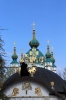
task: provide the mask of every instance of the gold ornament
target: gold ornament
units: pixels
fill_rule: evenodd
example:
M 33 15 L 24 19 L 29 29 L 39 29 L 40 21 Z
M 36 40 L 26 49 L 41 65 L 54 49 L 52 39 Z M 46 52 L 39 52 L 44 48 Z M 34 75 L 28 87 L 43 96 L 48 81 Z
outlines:
M 28 56 L 28 54 L 25 54 L 26 59 Z
M 54 90 L 54 82 L 50 82 L 52 90 L 53 88 Z
M 38 88 L 35 88 L 35 94 L 39 95 L 37 96 L 42 96 L 41 90 L 40 87 L 36 87 Z
M 38 55 L 38 51 L 36 51 L 36 55 Z
M 36 67 L 32 67 L 28 69 L 28 71 L 32 76 L 36 71 Z
M 30 58 L 30 63 L 33 63 L 33 61 L 31 57 Z
M 22 90 L 25 90 L 26 92 L 27 95 L 27 91 L 32 89 L 31 84 L 28 82 L 24 82 L 22 86 Z
M 19 94 L 19 89 L 18 88 L 14 88 L 12 94 L 12 96 L 17 96 L 15 95 Z
M 36 59 L 36 62 L 38 62 L 38 59 Z
M 20 61 L 20 63 L 24 62 L 24 61 L 23 57 Z
M 30 51 L 30 55 L 32 55 L 32 51 Z
M 44 62 L 44 58 L 43 57 L 39 57 L 41 58 L 39 59 L 42 64 Z

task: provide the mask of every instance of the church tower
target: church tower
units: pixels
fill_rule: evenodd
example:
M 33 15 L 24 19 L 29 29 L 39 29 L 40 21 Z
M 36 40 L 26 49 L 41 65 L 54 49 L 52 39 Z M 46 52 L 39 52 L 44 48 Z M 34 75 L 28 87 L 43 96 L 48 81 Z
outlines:
M 20 66 L 19 65 L 19 64 L 17 60 L 18 57 L 16 53 L 16 45 L 14 45 L 14 49 L 12 57 L 12 62 L 10 64 L 11 67 L 14 68 L 14 72 L 16 72 L 17 69 L 15 68 Z M 16 44 L 15 42 L 14 44 Z
M 56 73 L 55 58 L 54 60 L 53 54 L 53 50 L 51 53 L 50 49 L 49 40 L 46 42 L 48 42 L 47 47 L 47 51 L 45 55 L 44 57 L 44 55 L 38 48 L 38 47 L 40 44 L 38 40 L 36 38 L 36 31 L 34 27 L 35 25 L 33 22 L 32 27 L 33 25 L 32 34 L 32 40 L 30 40 L 29 44 L 30 48 L 28 52 L 24 53 L 26 54 L 21 53 L 21 58 L 18 64 L 17 60 L 18 56 L 17 57 L 16 50 L 16 46 L 14 46 L 14 52 L 12 56 L 12 60 L 13 59 L 11 63 L 11 67 L 19 67 L 19 63 L 20 63 L 20 67 L 23 62 L 24 62 L 29 66 L 27 67 L 32 67 L 33 65 L 37 67 L 41 67 L 52 71 Z
M 40 66 L 44 68 L 44 55 L 40 52 L 42 51 L 39 51 L 38 47 L 40 43 L 38 41 L 36 38 L 36 32 L 34 26 L 35 24 L 33 22 L 32 26 L 33 25 L 32 35 L 32 39 L 29 43 L 29 45 L 31 48 L 25 55 L 25 59 L 28 60 L 27 63 L 28 61 L 28 67 L 32 67 L 30 66 L 34 65 L 38 67 Z M 26 58 L 27 56 L 27 59 Z

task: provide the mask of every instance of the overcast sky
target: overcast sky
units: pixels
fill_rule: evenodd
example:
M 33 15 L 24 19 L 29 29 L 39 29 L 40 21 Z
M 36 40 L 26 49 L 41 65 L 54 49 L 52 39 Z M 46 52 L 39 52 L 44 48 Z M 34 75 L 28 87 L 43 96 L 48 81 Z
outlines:
M 23 52 L 25 53 L 30 49 L 29 44 L 29 42 L 32 38 L 32 27 L 31 25 L 33 22 L 37 25 L 35 26 L 36 32 L 36 37 L 39 42 L 40 42 L 40 46 L 38 47 L 40 50 L 44 55 L 46 54 L 47 44 L 46 40 L 50 40 L 50 50 L 53 46 L 54 48 L 54 57 L 56 61 L 55 64 L 60 71 L 62 71 L 62 69 L 66 67 L 66 0 L 0 0 L 0 28 L 4 28 L 9 30 L 0 31 L 2 35 L 2 39 L 5 41 L 5 45 L 4 48 L 6 52 L 8 52 L 7 56 L 8 64 L 12 61 L 11 56 L 13 52 L 14 42 L 15 41 L 16 43 L 17 53 L 19 57 L 18 60 L 18 62 L 20 58 L 20 54 L 23 47 L 24 51 Z

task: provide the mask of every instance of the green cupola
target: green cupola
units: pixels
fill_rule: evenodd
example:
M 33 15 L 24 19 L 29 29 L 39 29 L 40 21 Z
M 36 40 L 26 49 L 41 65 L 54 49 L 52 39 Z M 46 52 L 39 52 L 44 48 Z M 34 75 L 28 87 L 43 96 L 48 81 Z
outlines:
M 12 56 L 12 59 L 17 59 L 18 57 L 16 53 L 16 47 L 14 47 L 14 52 Z
M 51 59 L 54 64 L 55 62 L 55 60 L 53 56 L 53 52 L 51 52 Z
M 47 45 L 47 52 L 45 56 L 47 57 L 45 58 L 50 58 L 51 56 L 49 45 Z
M 24 60 L 23 53 L 21 53 L 20 65 L 21 64 L 25 61 Z
M 17 66 L 15 67 L 19 66 L 19 63 L 17 61 L 18 55 L 17 57 L 16 50 L 16 46 L 14 46 L 14 51 L 12 56 L 12 60 L 11 64 L 10 62 L 11 66 Z
M 34 28 L 33 30 L 33 35 L 32 39 L 29 43 L 30 47 L 33 48 L 33 47 L 37 48 L 39 45 L 39 43 L 37 39 L 36 38 L 36 33 Z

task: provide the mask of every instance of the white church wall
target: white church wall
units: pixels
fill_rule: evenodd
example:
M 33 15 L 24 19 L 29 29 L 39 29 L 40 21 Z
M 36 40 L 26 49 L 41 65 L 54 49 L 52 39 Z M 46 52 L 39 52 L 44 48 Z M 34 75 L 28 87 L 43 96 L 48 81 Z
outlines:
M 24 86 L 23 85 L 24 85 L 24 82 L 17 83 L 10 86 L 10 87 L 7 88 L 4 92 L 5 95 L 10 97 L 10 96 L 14 96 L 14 89 L 17 89 L 18 90 L 18 93 L 16 93 L 16 97 L 19 97 L 19 96 L 49 96 L 49 91 L 45 87 L 41 86 L 40 84 L 34 83 L 32 82 L 25 81 L 28 82 L 30 84 L 30 87 L 27 88 L 26 89 L 23 89 Z M 38 90 L 37 90 L 38 89 Z M 27 92 L 26 91 L 27 91 Z M 38 92 L 37 92 L 38 91 Z
M 4 89 L 4 94 L 9 97 L 10 97 L 10 100 L 61 100 L 61 99 L 55 96 L 51 95 L 52 96 L 49 95 L 50 91 L 48 90 L 43 86 L 42 85 L 35 82 L 27 81 L 23 81 L 21 82 L 15 83 L 9 86 L 8 85 L 8 89 L 7 87 L 5 91 Z M 26 85 L 25 86 L 25 84 L 26 84 Z M 16 89 L 16 90 L 15 91 L 15 89 Z

